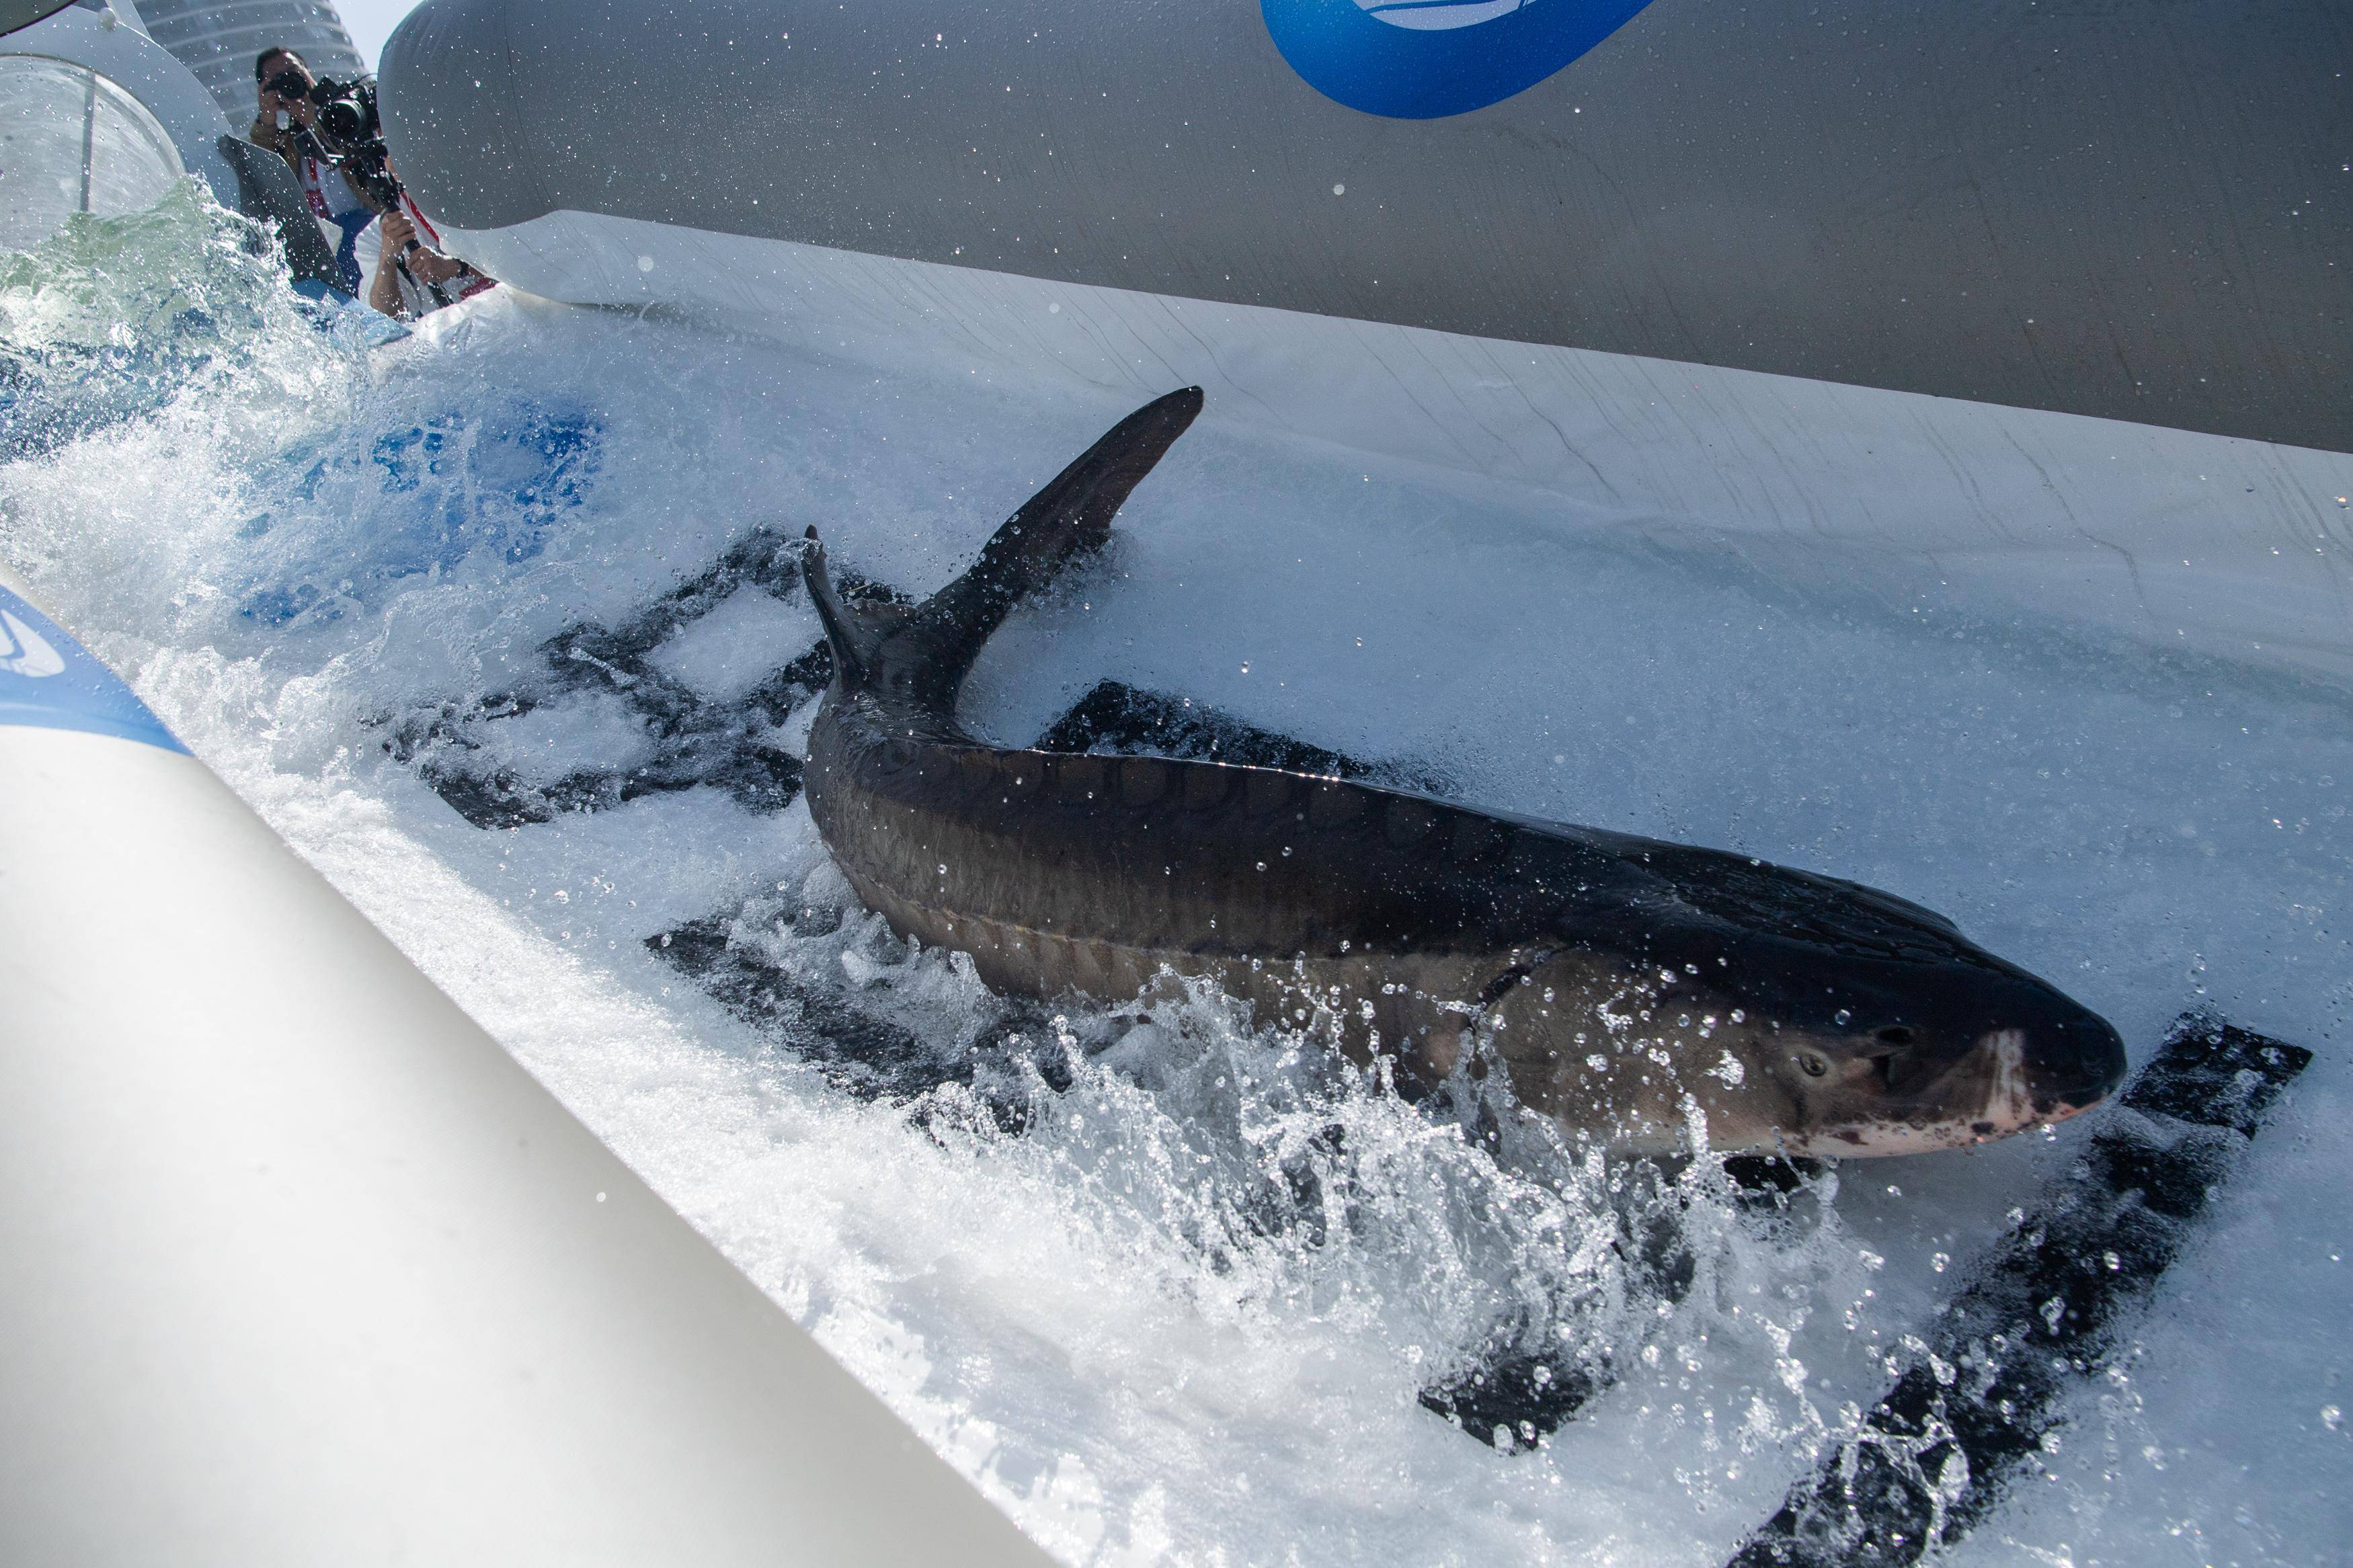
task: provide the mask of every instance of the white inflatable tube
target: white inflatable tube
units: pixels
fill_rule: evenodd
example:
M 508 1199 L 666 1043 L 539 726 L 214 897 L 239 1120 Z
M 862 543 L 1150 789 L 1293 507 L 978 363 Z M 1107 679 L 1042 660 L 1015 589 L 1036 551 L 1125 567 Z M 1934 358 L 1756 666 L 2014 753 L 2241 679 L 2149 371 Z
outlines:
M 2112 0 L 1754 1 L 1731 10 L 1705 0 L 1219 0 L 1203 4 L 928 0 L 424 0 L 388 40 L 382 58 L 383 118 L 399 174 L 433 221 L 480 234 L 570 212 L 1052 281 L 1947 396 L 2330 448 L 2353 450 L 2353 333 L 2338 259 L 2353 238 L 2353 210 L 2323 194 L 2346 159 L 2343 7 L 2337 0 L 2170 0 L 2162 25 L 2125 26 Z
M 117 679 L 4 585 L 0 594 L 0 1562 L 26 1564 L 610 1563 L 1045 1563 L 1045 1557 L 672 1212 L 151 717 Z

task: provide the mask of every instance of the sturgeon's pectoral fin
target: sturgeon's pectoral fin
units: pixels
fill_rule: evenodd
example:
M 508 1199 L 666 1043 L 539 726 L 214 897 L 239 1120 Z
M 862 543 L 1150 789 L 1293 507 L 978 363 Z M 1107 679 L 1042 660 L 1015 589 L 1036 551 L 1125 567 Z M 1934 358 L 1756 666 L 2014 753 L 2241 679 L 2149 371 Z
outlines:
M 1484 985 L 1477 997 L 1474 1008 L 1468 1016 L 1472 1026 L 1486 1019 L 1514 988 L 1529 983 L 1534 973 L 1560 953 L 1557 946 L 1533 945 L 1523 951 L 1515 949 L 1513 960 Z

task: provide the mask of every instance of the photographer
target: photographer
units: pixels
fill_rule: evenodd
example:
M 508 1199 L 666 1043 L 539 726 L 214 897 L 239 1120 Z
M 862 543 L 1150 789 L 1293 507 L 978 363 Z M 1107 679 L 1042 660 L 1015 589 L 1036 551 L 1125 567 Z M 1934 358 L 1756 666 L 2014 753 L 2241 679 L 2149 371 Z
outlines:
M 342 82 L 316 78 L 299 56 L 282 47 L 264 52 L 256 61 L 261 113 L 253 140 L 280 152 L 293 168 L 314 211 L 345 236 L 337 256 L 347 292 L 356 297 L 366 275 L 368 303 L 385 315 L 413 320 L 490 289 L 493 280 L 441 248 L 439 236 L 399 184 L 385 142 L 374 82 L 364 79 Z M 362 236 L 376 242 L 374 254 L 362 260 Z M 341 199 L 346 192 L 361 205 L 353 210 Z
M 323 226 L 333 230 L 339 288 L 356 298 L 364 285 L 366 261 L 360 254 L 362 238 L 376 217 L 379 204 L 372 203 L 364 184 L 320 135 L 314 93 L 319 81 L 296 52 L 280 46 L 262 52 L 255 63 L 259 112 L 249 132 L 249 141 L 278 153 L 294 172 L 309 206 Z

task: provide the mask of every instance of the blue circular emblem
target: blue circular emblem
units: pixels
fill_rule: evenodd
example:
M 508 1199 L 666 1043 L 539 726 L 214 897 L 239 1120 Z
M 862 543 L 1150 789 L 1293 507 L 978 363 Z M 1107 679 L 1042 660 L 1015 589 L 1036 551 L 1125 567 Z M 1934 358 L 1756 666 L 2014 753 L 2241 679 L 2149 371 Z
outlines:
M 1547 78 L 1589 51 L 1641 10 L 1649 0 L 1261 0 L 1262 17 L 1281 54 L 1302 78 L 1324 95 L 1360 111 L 1394 118 L 1431 119 L 1469 112 L 1508 98 Z

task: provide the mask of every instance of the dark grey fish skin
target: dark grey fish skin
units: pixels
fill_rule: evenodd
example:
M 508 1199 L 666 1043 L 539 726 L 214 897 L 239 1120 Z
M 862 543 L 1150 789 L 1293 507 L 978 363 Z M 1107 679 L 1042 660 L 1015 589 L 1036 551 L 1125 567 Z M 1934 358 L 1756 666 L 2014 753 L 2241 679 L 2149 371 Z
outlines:
M 1119 424 L 1003 525 L 970 572 L 912 611 L 856 610 L 835 595 L 812 529 L 802 569 L 833 645 L 836 673 L 812 730 L 805 781 L 813 819 L 854 889 L 902 935 L 968 952 L 991 986 L 1044 996 L 1134 997 L 1163 973 L 1211 976 L 1266 1020 L 1322 1032 L 1360 1060 L 1387 1057 L 1409 1086 L 1501 1064 L 1521 1105 L 1613 1152 L 1767 1148 L 1838 1156 L 1906 1152 L 1978 1142 L 2076 1113 L 2121 1082 L 2126 1055 L 2112 1027 L 2050 986 L 1969 942 L 1944 918 L 1878 890 L 1711 850 L 1484 811 L 1401 790 L 1273 770 L 1168 758 L 1060 754 L 987 745 L 956 724 L 955 697 L 981 647 L 1015 605 L 1099 547 L 1120 504 L 1199 412 L 1201 393 L 1189 388 L 1159 399 Z

